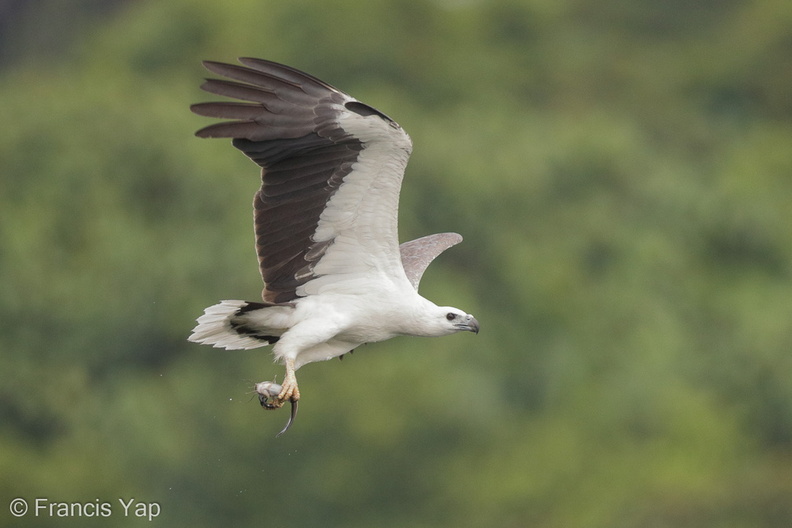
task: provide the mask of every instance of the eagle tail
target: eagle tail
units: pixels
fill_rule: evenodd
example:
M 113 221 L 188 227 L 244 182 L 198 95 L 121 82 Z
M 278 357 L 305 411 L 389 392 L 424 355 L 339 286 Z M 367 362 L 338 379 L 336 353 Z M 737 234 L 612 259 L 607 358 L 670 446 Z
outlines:
M 187 341 L 211 345 L 217 348 L 224 348 L 230 350 L 259 348 L 277 342 L 285 328 L 274 328 L 262 323 L 273 317 L 261 317 L 275 305 L 237 300 L 224 300 L 219 303 L 205 309 L 204 314 L 197 319 L 197 325 L 193 330 Z

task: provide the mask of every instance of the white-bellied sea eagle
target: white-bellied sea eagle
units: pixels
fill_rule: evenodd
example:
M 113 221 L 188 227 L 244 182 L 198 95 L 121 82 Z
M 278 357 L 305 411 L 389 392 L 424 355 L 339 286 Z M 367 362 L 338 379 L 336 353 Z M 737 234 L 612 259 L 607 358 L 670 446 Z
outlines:
M 188 340 L 228 349 L 249 349 L 272 344 L 275 358 L 286 367 L 283 383 L 261 382 L 255 388 L 263 408 L 276 409 L 289 400 L 293 410 L 284 431 L 292 424 L 300 397 L 295 372 L 305 364 L 340 357 L 364 343 L 382 341 L 397 336 L 442 336 L 461 331 L 479 332 L 479 322 L 471 315 L 454 307 L 438 306 L 418 294 L 418 283 L 428 265 L 443 251 L 463 240 L 456 232 L 431 235 L 399 245 L 397 231 L 398 201 L 404 172 L 412 147 L 410 137 L 391 118 L 316 78 L 285 65 L 259 59 L 241 58 L 242 66 L 205 61 L 207 70 L 231 80 L 209 79 L 201 86 L 204 91 L 244 101 L 196 103 L 190 109 L 198 115 L 229 120 L 208 126 L 195 133 L 200 137 L 233 138 L 233 145 L 261 167 L 262 184 L 253 201 L 256 250 L 264 286 L 261 302 L 226 300 L 206 309 Z

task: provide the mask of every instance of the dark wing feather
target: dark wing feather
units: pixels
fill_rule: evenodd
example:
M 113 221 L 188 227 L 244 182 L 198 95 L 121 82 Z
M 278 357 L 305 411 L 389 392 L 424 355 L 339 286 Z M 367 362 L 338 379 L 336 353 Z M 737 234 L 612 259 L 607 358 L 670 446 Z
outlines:
M 196 133 L 199 137 L 233 137 L 233 144 L 262 168 L 262 185 L 254 198 L 256 246 L 261 274 L 265 284 L 262 295 L 265 302 L 284 303 L 297 297 L 296 288 L 314 278 L 313 268 L 332 241 L 315 242 L 312 238 L 324 207 L 349 173 L 363 146 L 361 141 L 341 128 L 337 119 L 340 109 L 352 101 L 361 107 L 351 109 L 356 112 L 369 108 L 316 78 L 284 65 L 258 59 L 242 58 L 242 66 L 207 61 L 203 64 L 212 72 L 233 80 L 208 79 L 201 87 L 208 92 L 251 102 L 212 102 L 193 105 L 191 110 L 199 115 L 232 120 L 207 126 Z

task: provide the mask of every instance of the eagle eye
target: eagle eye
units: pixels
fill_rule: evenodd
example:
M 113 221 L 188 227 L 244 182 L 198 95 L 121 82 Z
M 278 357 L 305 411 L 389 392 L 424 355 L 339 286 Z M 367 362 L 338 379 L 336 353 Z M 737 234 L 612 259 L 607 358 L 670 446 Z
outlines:
M 456 314 L 452 313 L 448 313 L 446 316 L 446 317 L 448 321 L 452 321 L 456 318 Z

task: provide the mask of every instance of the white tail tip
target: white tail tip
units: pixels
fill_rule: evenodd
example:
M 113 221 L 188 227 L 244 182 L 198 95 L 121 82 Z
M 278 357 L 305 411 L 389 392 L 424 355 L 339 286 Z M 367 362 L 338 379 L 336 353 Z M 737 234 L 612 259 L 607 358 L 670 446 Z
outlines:
M 248 305 L 247 301 L 233 300 L 224 300 L 217 304 L 206 308 L 203 315 L 197 319 L 197 326 L 192 330 L 192 334 L 188 337 L 188 341 L 203 344 L 211 345 L 217 348 L 224 348 L 228 350 L 249 349 L 267 346 L 268 342 L 250 335 L 237 332 L 231 324 L 231 320 L 240 309 Z

